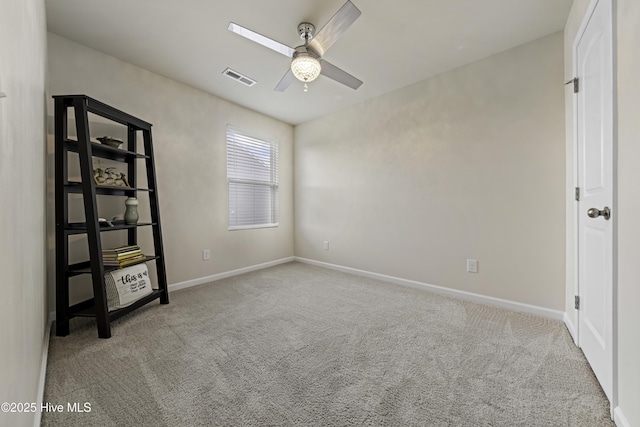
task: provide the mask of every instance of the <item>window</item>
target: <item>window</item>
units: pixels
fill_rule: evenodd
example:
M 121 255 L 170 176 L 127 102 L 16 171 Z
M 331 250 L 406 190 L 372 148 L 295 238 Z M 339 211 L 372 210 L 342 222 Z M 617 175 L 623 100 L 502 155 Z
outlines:
M 231 126 L 227 126 L 227 164 L 229 219 L 229 229 L 274 227 L 278 226 L 278 147 L 277 142 L 250 135 Z

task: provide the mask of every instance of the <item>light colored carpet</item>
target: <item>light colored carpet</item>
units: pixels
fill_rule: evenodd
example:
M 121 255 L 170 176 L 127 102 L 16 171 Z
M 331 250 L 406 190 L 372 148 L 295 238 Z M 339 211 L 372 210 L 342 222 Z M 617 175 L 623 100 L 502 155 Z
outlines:
M 167 307 L 154 303 L 112 324 L 112 339 L 99 340 L 93 321 L 73 320 L 70 337 L 51 337 L 45 398 L 50 403 L 90 402 L 91 413 L 43 413 L 43 426 L 358 426 L 611 426 L 608 403 L 580 350 L 576 348 L 562 323 L 435 295 L 427 292 L 376 281 L 294 262 L 172 293 Z

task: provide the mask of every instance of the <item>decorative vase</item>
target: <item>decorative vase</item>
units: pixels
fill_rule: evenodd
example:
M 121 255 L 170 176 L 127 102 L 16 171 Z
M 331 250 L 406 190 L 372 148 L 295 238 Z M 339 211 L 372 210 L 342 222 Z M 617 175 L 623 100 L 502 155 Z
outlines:
M 126 209 L 124 217 L 125 224 L 137 224 L 139 217 L 137 209 L 138 204 L 138 200 L 134 197 L 130 197 L 125 201 Z

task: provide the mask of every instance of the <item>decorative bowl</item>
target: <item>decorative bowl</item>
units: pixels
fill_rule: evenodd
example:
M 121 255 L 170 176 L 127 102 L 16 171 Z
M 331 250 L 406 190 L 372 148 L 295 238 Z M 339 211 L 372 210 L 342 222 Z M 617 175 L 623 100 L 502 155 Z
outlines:
M 96 139 L 99 140 L 101 144 L 104 144 L 114 148 L 118 148 L 123 142 L 122 140 L 108 136 L 103 136 L 105 137 L 100 137 Z

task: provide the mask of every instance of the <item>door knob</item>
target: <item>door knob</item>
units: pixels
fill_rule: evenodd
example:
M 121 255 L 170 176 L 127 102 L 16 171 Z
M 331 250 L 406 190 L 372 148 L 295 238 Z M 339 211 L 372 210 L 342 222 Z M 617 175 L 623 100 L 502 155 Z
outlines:
M 591 208 L 587 211 L 587 215 L 591 218 L 598 218 L 599 216 L 603 216 L 605 220 L 609 220 L 611 216 L 611 213 L 610 208 L 605 206 L 603 210 L 599 210 L 596 208 Z

